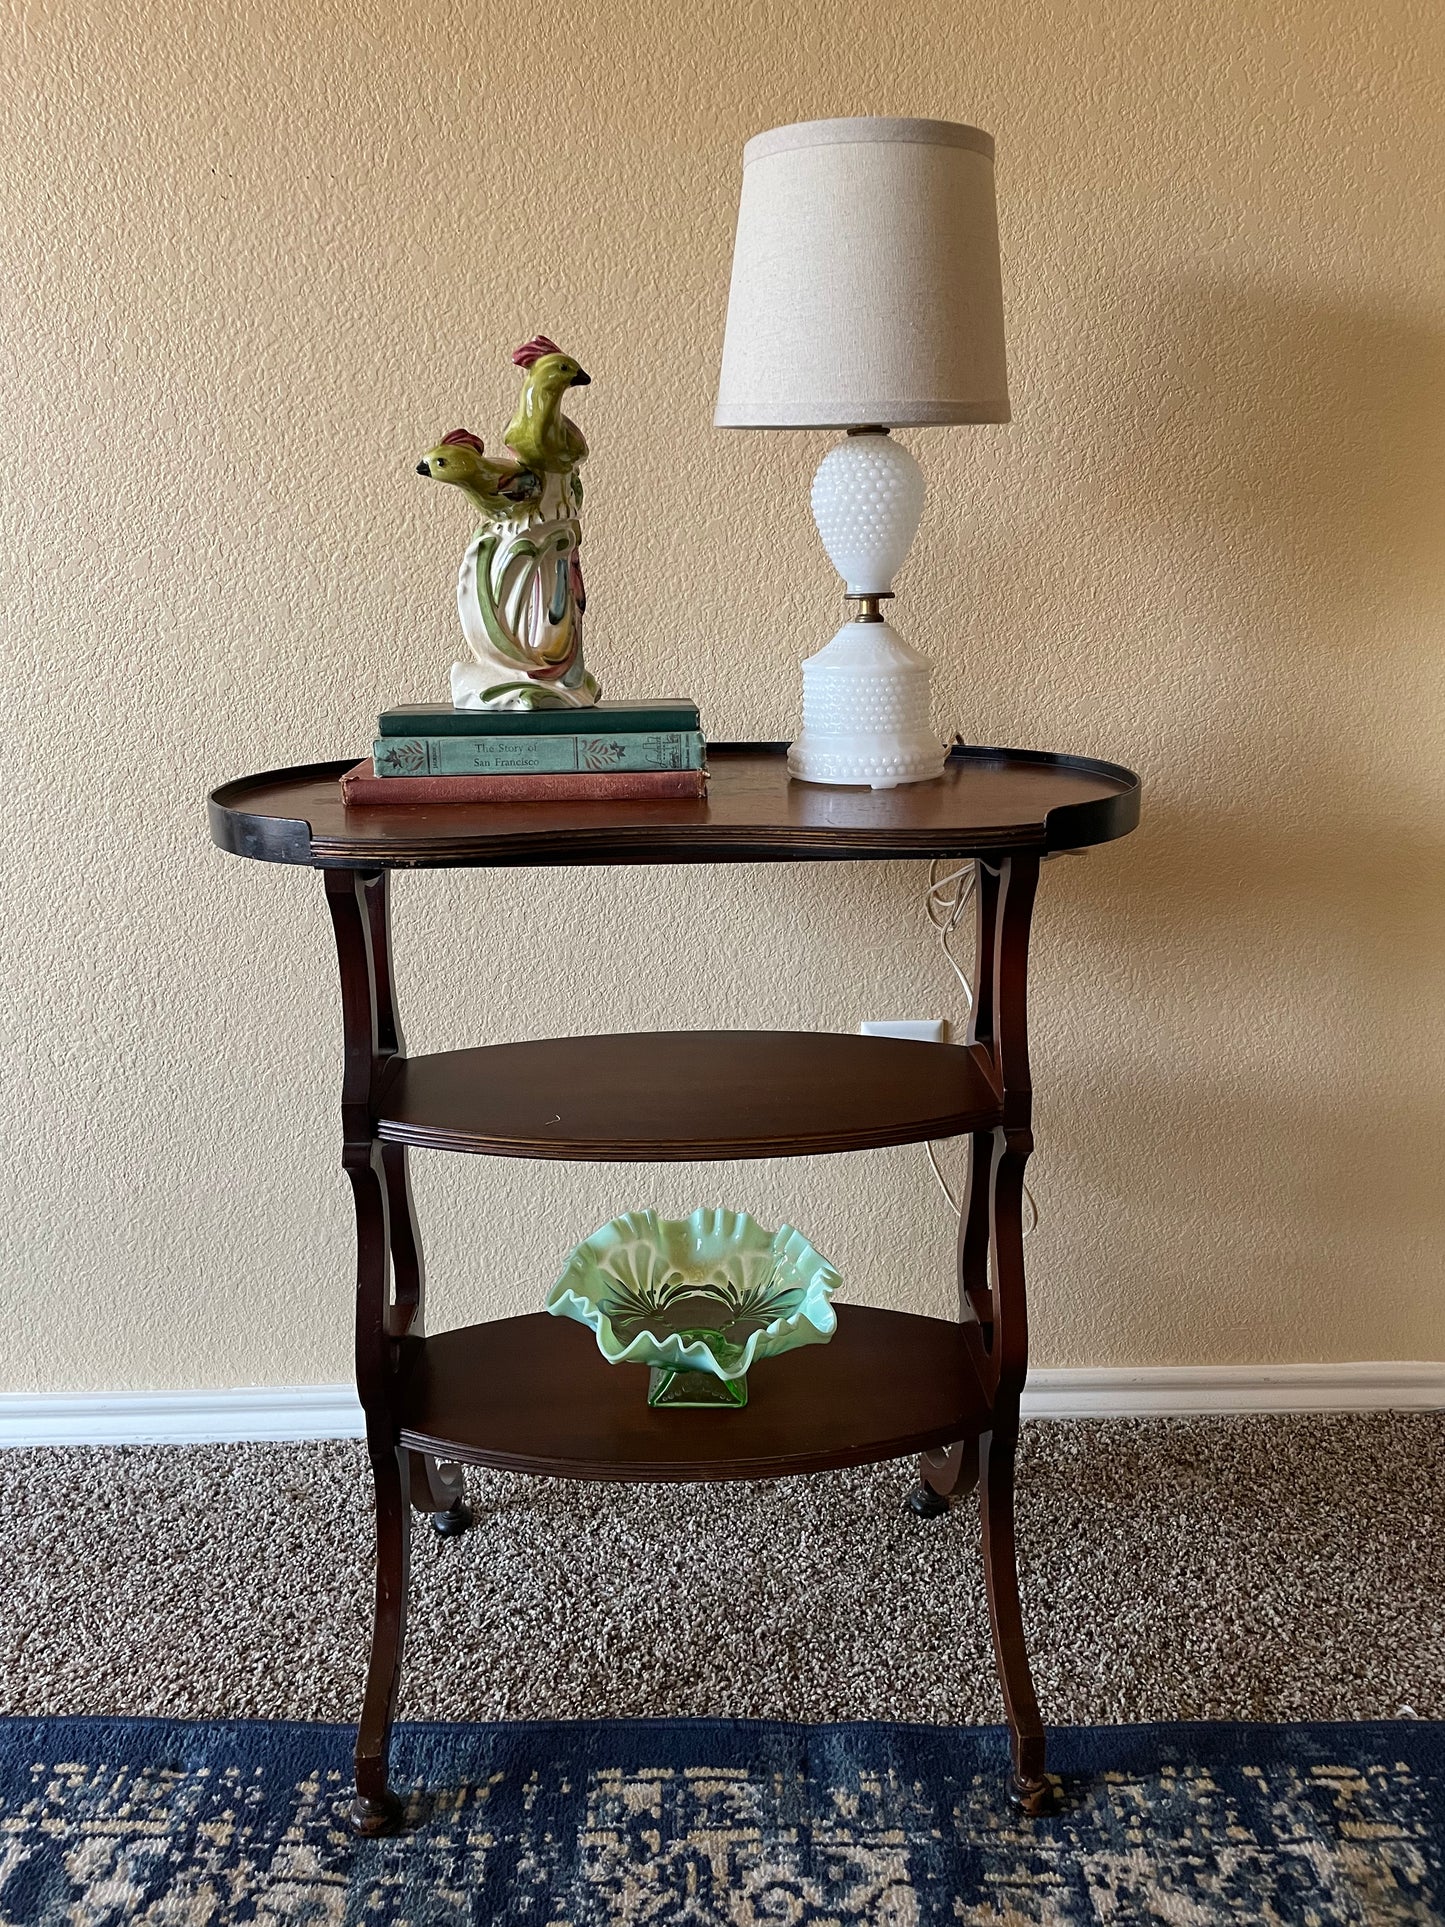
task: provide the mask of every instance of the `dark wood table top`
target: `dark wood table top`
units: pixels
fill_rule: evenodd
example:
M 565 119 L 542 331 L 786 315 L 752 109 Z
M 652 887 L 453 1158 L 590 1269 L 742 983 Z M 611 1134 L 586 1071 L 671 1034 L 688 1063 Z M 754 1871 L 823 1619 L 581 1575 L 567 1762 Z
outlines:
M 749 1373 L 745 1408 L 650 1408 L 646 1367 L 608 1364 L 587 1327 L 541 1312 L 427 1336 L 398 1390 L 401 1443 L 504 1469 L 586 1479 L 679 1481 L 775 1477 L 900 1457 L 978 1435 L 989 1411 L 959 1323 L 892 1311 L 839 1304 L 837 1330 L 832 1340 L 761 1361 Z
M 211 836 L 222 849 L 261 860 L 342 868 L 547 865 L 923 858 L 1079 848 L 1124 836 L 1138 823 L 1140 779 L 1123 767 L 1089 758 L 988 748 L 955 748 L 940 779 L 886 791 L 828 788 L 789 779 L 784 744 L 709 744 L 710 793 L 702 800 L 531 803 L 347 808 L 337 785 L 350 760 L 257 774 L 223 784 L 210 795 Z

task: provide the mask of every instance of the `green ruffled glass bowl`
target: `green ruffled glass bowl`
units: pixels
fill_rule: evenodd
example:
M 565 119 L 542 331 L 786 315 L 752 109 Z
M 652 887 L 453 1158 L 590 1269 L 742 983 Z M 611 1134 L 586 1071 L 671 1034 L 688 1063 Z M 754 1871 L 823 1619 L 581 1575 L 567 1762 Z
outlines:
M 628 1213 L 600 1228 L 575 1248 L 545 1301 L 548 1312 L 589 1326 L 609 1363 L 638 1363 L 652 1368 L 648 1401 L 653 1406 L 741 1406 L 747 1402 L 747 1373 L 757 1361 L 803 1346 L 827 1342 L 837 1328 L 831 1298 L 842 1282 L 838 1273 L 796 1229 L 786 1225 L 772 1232 L 746 1214 L 701 1207 L 683 1221 L 663 1219 L 653 1210 Z

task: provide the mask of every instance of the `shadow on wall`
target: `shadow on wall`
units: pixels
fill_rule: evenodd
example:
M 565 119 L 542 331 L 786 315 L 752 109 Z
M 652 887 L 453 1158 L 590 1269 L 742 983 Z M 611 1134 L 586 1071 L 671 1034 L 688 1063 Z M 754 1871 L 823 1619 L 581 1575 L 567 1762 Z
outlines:
M 1154 1008 L 1187 1032 L 1187 1059 L 1156 1084 L 1144 1069 L 1090 1092 L 1132 1118 L 1124 1142 L 1093 1145 L 1095 1169 L 1078 1174 L 1125 1220 L 1137 1206 L 1214 1240 L 1209 1316 L 1242 1334 L 1263 1276 L 1299 1298 L 1303 1353 L 1337 1320 L 1340 1345 L 1369 1332 L 1349 1283 L 1387 1325 L 1397 1303 L 1401 1332 L 1418 1331 L 1438 1293 L 1445 1224 L 1439 1006 L 1445 943 L 1445 841 L 1437 831 L 1438 622 L 1445 582 L 1445 337 L 1380 309 L 1310 304 L 1197 278 L 1167 293 L 1129 287 L 1129 359 L 1140 366 L 1140 314 L 1156 318 L 1159 386 L 1104 423 L 1100 460 L 1107 511 L 1161 545 L 1177 587 L 1168 612 L 1215 690 L 1199 721 L 1166 718 L 1142 835 L 1127 864 L 1098 866 L 1070 902 L 1083 927 L 1125 924 L 1152 969 L 1172 976 Z

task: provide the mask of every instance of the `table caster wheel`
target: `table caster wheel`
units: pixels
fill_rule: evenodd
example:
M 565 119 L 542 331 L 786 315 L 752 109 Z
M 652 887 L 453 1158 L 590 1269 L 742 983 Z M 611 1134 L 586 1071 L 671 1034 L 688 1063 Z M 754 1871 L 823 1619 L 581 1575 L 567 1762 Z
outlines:
M 465 1501 L 459 1500 L 446 1511 L 431 1514 L 432 1529 L 438 1538 L 445 1539 L 460 1535 L 474 1523 L 474 1514 Z
M 382 1798 L 374 1799 L 356 1795 L 346 1812 L 346 1821 L 351 1832 L 361 1838 L 378 1838 L 395 1833 L 401 1829 L 403 1814 L 402 1803 L 389 1791 Z
M 1011 1777 L 1009 1791 L 1010 1803 L 1027 1818 L 1043 1817 L 1056 1811 L 1059 1805 L 1058 1788 L 1051 1776 L 1041 1775 L 1037 1779 L 1027 1780 Z
M 925 1519 L 935 1519 L 948 1513 L 950 1509 L 949 1501 L 925 1482 L 921 1481 L 907 1497 L 906 1506 L 915 1516 Z

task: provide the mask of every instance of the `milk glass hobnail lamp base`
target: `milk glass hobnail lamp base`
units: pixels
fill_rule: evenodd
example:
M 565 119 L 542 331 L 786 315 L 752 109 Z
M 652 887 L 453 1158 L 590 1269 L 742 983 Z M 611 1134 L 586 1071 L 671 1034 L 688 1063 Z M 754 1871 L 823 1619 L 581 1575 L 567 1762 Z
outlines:
M 940 776 L 947 752 L 930 727 L 930 674 L 927 664 L 891 626 L 875 617 L 847 623 L 827 646 L 803 665 L 803 727 L 789 752 L 788 767 L 794 777 L 821 784 L 885 789 Z M 855 433 L 829 451 L 815 475 L 811 501 L 820 536 L 851 597 L 886 596 L 914 538 L 923 507 L 924 477 L 912 455 L 881 432 Z

